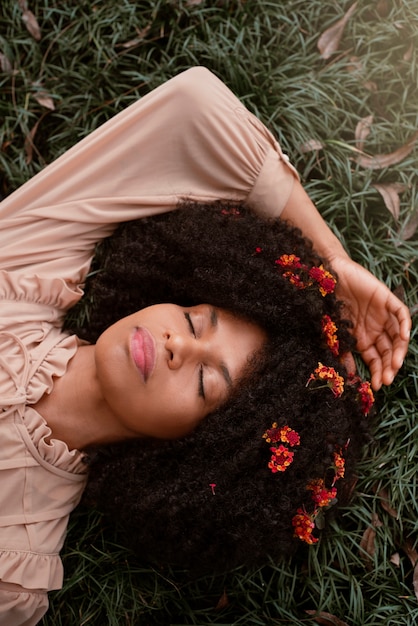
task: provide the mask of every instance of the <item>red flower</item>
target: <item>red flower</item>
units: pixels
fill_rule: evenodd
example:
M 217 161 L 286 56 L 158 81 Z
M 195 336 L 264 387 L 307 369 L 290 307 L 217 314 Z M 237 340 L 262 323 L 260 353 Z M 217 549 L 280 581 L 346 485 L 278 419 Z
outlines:
M 345 474 L 345 460 L 341 453 L 341 451 L 339 452 L 334 452 L 334 466 L 336 474 L 334 479 L 334 483 L 341 478 L 343 478 Z
M 310 376 L 308 380 L 308 384 L 312 381 L 324 381 L 325 385 L 329 387 L 336 398 L 341 396 L 344 390 L 344 381 L 343 377 L 339 375 L 333 367 L 325 366 L 319 361 L 318 366 Z
M 327 345 L 331 351 L 335 356 L 339 356 L 339 341 L 336 333 L 337 329 L 335 324 L 329 315 L 324 315 L 322 319 L 322 330 L 324 334 L 326 341 Z
M 315 479 L 308 483 L 307 488 L 308 490 L 312 491 L 312 499 L 317 506 L 321 508 L 328 506 L 333 503 L 336 498 L 337 494 L 337 488 L 333 487 L 330 489 L 326 489 L 323 479 Z
M 281 266 L 281 267 L 293 269 L 298 269 L 302 268 L 302 265 L 300 261 L 300 258 L 293 254 L 288 255 L 286 254 L 282 254 L 275 262 L 276 264 Z
M 361 404 L 364 415 L 368 415 L 374 403 L 374 396 L 369 382 L 365 381 L 360 384 L 358 388 L 358 392 L 360 397 Z
M 307 513 L 303 509 L 299 508 L 296 515 L 292 518 L 292 524 L 294 528 L 294 532 L 295 536 L 310 545 L 318 542 L 318 539 L 312 535 L 313 531 L 315 528 L 315 524 L 312 517 Z
M 336 280 L 331 273 L 324 269 L 322 265 L 318 267 L 312 267 L 309 271 L 309 276 L 319 284 L 320 293 L 324 296 L 333 293 L 335 289 L 336 285 Z
M 270 468 L 273 473 L 284 472 L 287 468 L 293 461 L 294 453 L 284 446 L 280 445 L 281 446 L 269 448 L 273 453 L 270 461 L 267 466 Z

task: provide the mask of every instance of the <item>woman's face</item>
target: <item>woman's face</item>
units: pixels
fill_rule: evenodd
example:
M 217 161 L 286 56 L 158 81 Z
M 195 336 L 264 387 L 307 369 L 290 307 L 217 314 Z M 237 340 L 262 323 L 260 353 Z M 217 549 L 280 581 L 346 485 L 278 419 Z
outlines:
M 242 375 L 250 359 L 265 343 L 266 335 L 260 328 L 225 311 L 208 305 L 202 305 L 186 308 L 171 304 L 160 304 L 146 308 L 119 321 L 110 327 L 100 336 L 95 349 L 96 370 L 102 396 L 121 427 L 136 436 L 147 436 L 169 438 L 181 436 L 191 431 L 198 422 L 226 400 L 230 392 Z

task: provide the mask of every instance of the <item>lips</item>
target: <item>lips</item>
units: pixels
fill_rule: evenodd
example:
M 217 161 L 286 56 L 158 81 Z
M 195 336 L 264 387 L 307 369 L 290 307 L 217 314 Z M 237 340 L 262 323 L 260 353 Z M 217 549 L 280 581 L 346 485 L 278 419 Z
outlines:
M 144 380 L 146 382 L 154 368 L 155 362 L 155 346 L 153 338 L 149 331 L 143 328 L 137 328 L 133 334 L 131 340 L 131 352 L 133 360 L 136 366 Z

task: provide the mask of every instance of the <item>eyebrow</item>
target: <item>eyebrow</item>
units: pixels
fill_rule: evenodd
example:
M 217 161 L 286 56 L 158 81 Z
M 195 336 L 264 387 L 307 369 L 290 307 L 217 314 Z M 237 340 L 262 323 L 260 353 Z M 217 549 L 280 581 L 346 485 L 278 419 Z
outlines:
M 220 368 L 224 379 L 228 387 L 231 388 L 233 383 L 232 379 L 227 366 L 223 363 L 221 363 Z M 210 323 L 212 328 L 216 328 L 218 324 L 218 317 L 216 309 L 212 306 L 210 313 Z

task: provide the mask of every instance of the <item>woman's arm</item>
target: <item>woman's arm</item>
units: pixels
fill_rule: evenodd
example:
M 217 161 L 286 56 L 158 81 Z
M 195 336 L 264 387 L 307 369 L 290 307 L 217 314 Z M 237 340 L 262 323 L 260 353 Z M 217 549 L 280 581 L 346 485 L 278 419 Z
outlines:
M 363 267 L 351 260 L 341 244 L 326 224 L 299 182 L 296 181 L 288 201 L 280 217 L 300 228 L 305 235 L 310 238 L 319 254 L 328 261 L 338 275 L 337 295 L 346 304 L 346 314 L 353 323 L 353 332 L 357 340 L 357 347 L 363 359 L 370 369 L 372 377 L 372 386 L 376 391 L 383 384 L 390 384 L 402 364 L 408 348 L 411 320 L 408 309 L 386 286 Z

